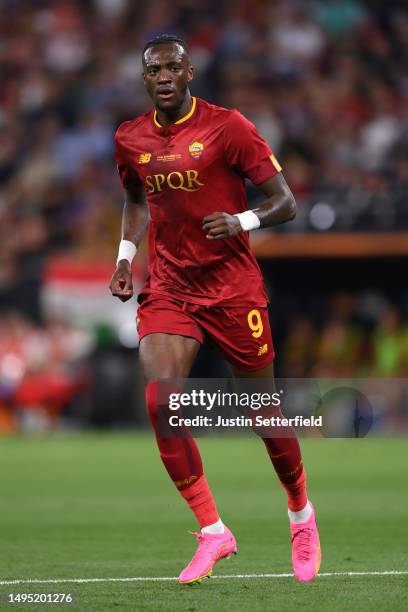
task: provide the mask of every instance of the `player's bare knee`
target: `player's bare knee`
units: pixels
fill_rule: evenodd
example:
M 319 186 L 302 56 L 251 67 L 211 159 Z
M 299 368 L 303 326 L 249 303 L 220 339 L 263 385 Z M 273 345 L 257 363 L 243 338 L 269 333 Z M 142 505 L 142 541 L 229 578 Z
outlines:
M 158 379 L 173 378 L 184 378 L 188 376 L 200 346 L 199 342 L 194 339 L 181 336 L 175 334 L 153 333 L 143 337 L 140 343 L 139 356 L 145 378 L 147 382 Z

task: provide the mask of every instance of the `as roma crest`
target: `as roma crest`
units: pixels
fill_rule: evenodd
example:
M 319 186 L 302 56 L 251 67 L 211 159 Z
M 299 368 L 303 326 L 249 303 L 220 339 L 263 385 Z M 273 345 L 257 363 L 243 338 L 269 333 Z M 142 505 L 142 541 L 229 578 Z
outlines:
M 202 154 L 204 149 L 204 145 L 203 144 L 196 141 L 189 145 L 189 152 L 191 156 L 195 159 L 199 159 Z

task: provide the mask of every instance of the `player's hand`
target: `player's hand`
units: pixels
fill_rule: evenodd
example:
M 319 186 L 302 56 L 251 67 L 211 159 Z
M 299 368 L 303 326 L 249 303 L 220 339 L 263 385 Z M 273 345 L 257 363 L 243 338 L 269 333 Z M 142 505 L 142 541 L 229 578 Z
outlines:
M 224 239 L 233 237 L 242 231 L 242 228 L 239 220 L 236 216 L 223 212 L 216 212 L 203 218 L 203 223 L 202 228 L 206 235 L 206 238 L 211 240 L 218 239 Z
M 109 287 L 113 296 L 118 297 L 123 302 L 128 301 L 133 295 L 133 290 L 131 266 L 127 260 L 120 260 L 116 270 L 112 277 Z

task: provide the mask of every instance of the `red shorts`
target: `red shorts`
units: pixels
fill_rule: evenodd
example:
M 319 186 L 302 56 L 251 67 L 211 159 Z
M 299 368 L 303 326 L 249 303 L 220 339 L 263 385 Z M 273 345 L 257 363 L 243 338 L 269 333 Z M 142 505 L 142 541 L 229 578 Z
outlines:
M 139 307 L 137 315 L 137 325 L 140 339 L 147 335 L 154 333 L 161 333 L 174 334 L 193 338 L 202 344 L 206 337 L 219 348 L 228 362 L 242 370 L 253 371 L 264 368 L 272 362 L 275 356 L 272 339 L 267 307 L 211 307 L 194 304 L 171 298 L 149 295 L 144 299 Z

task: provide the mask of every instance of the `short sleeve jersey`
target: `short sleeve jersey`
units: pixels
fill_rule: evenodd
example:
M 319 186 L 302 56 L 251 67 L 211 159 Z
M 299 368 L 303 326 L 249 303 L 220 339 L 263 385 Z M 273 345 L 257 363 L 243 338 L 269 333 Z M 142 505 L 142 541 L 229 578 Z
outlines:
M 218 211 L 234 214 L 247 210 L 245 177 L 258 185 L 277 174 L 281 169 L 269 146 L 261 137 L 253 124 L 238 112 L 213 105 L 193 97 L 191 111 L 173 125 L 161 126 L 154 110 L 121 124 L 116 133 L 116 159 L 120 178 L 125 189 L 131 188 L 133 181 L 144 185 L 150 212 L 148 277 L 141 294 L 163 295 L 206 306 L 262 306 L 268 302 L 260 270 L 250 246 L 248 232 L 243 232 L 230 239 L 208 240 L 202 228 L 203 218 Z

